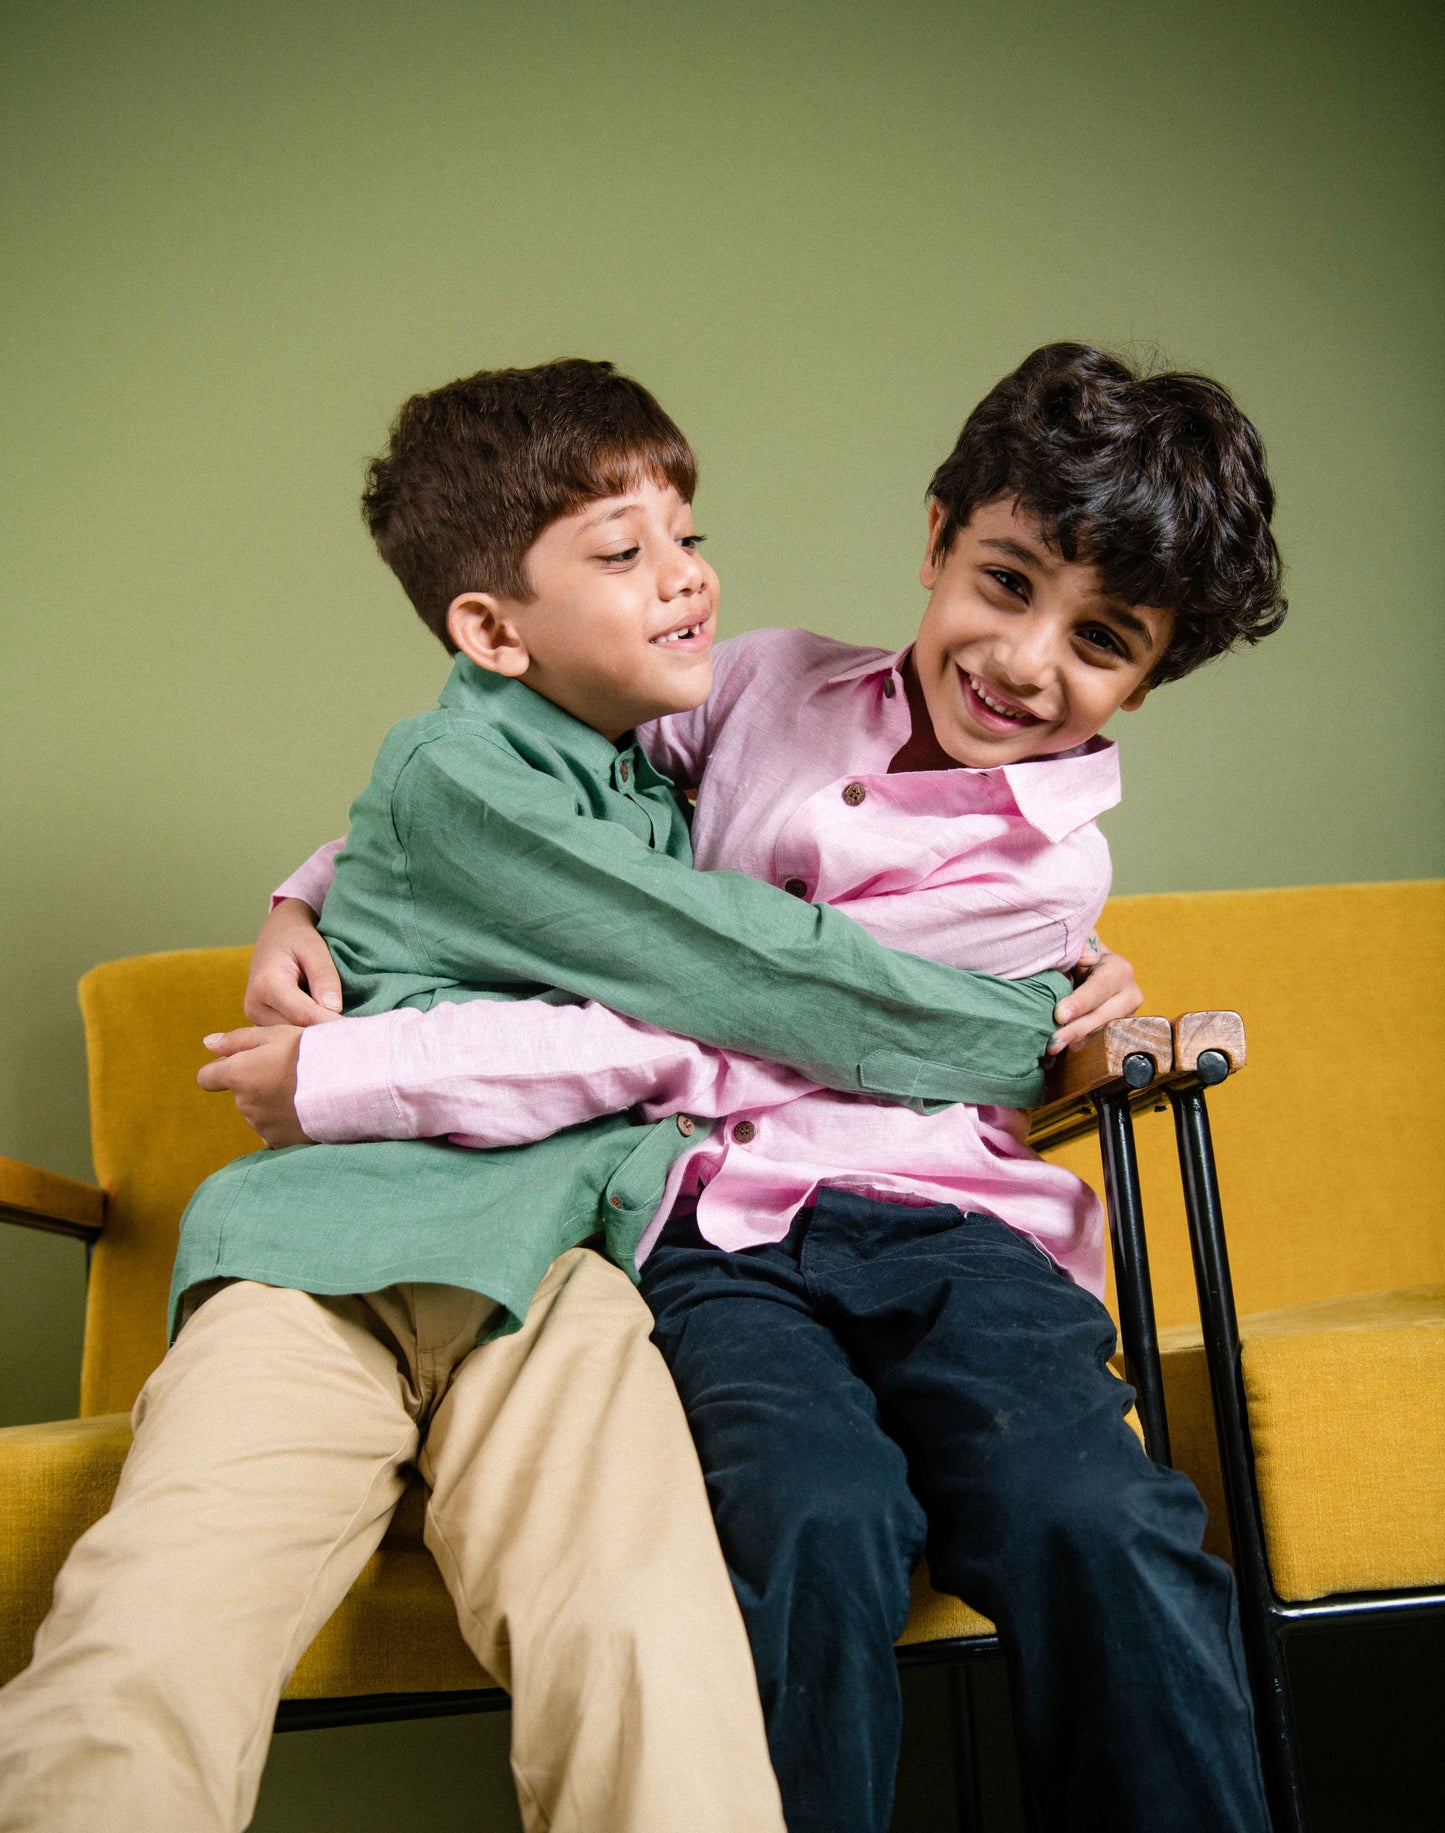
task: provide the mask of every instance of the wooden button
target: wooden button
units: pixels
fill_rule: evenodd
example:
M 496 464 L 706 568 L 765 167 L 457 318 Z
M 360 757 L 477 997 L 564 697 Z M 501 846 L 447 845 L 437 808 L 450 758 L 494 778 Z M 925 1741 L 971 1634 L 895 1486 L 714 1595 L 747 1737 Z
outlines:
M 630 774 L 630 766 L 624 758 L 619 765 L 619 775 L 620 779 L 624 784 L 628 782 Z
M 736 1125 L 733 1129 L 733 1137 L 736 1142 L 746 1145 L 750 1143 L 755 1139 L 757 1131 L 755 1124 L 750 1121 L 744 1120 Z
M 847 785 L 842 792 L 842 798 L 847 805 L 856 807 L 865 800 L 867 792 L 864 784 L 853 782 Z
M 884 697 L 890 699 L 894 697 L 896 690 L 896 682 L 891 675 L 885 679 L 883 686 Z
M 692 1117 L 686 1114 L 681 1114 L 676 1117 L 676 1124 L 678 1132 L 685 1137 L 691 1137 L 695 1130 L 695 1122 Z
M 623 1208 L 623 1201 L 621 1197 L 617 1195 L 613 1195 L 608 1198 L 610 1206 L 617 1210 Z
M 783 889 L 789 894 L 798 898 L 805 898 L 807 894 L 807 885 L 804 879 L 796 877 L 790 877 L 784 882 Z

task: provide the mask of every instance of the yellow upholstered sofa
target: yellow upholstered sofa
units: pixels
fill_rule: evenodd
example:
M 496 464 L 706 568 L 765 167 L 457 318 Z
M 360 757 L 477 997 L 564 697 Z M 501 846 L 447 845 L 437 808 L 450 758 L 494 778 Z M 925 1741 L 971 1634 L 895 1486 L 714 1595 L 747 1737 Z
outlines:
M 1270 1577 L 1283 1600 L 1445 1585 L 1445 1162 L 1439 1089 L 1445 1044 L 1439 965 L 1445 933 L 1445 883 L 1431 882 L 1115 899 L 1101 921 L 1104 935 L 1135 962 L 1152 1012 L 1235 1007 L 1247 1020 L 1249 1067 L 1208 1096 L 1242 1332 L 1242 1361 Z M 96 1188 L 0 1160 L 0 1217 L 70 1231 L 93 1242 L 79 1420 L 0 1430 L 0 1682 L 21 1668 L 68 1546 L 105 1507 L 128 1442 L 127 1409 L 164 1348 L 164 1311 L 178 1217 L 199 1179 L 257 1143 L 228 1101 L 195 1090 L 203 1033 L 237 1023 L 249 951 L 235 947 L 111 962 L 84 979 Z M 421 1494 L 412 1491 L 373 1562 L 295 1671 L 289 1701 L 376 1700 L 378 1717 L 399 1694 L 480 1698 L 490 1685 L 457 1634 L 450 1602 L 420 1538 Z M 1150 1115 L 1138 1123 L 1138 1143 L 1173 1456 L 1210 1501 L 1212 1541 L 1226 1555 L 1230 1545 L 1172 1126 Z M 921 1577 L 906 1643 L 987 1635 L 988 1623 L 959 1603 L 934 1596 Z M 1098 1145 L 1079 1137 L 1059 1155 L 1098 1185 Z M 1075 1079 L 1086 1092 L 1101 1080 L 1097 1061 Z

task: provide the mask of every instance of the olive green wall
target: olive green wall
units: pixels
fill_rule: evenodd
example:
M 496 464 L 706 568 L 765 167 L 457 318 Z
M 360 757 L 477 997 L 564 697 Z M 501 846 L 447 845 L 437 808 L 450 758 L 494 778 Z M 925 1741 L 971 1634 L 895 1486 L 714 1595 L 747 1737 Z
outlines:
M 115 954 L 249 938 L 270 884 L 343 819 L 385 727 L 434 697 L 444 661 L 366 545 L 355 508 L 360 470 L 404 394 L 476 367 L 576 353 L 611 357 L 656 388 L 702 454 L 701 519 L 725 582 L 725 629 L 794 621 L 892 645 L 912 630 L 924 481 L 977 394 L 1038 341 L 1062 336 L 1141 347 L 1225 378 L 1262 427 L 1273 457 L 1294 612 L 1280 637 L 1157 697 L 1125 727 L 1127 801 L 1111 824 L 1121 890 L 1411 876 L 1441 871 L 1440 31 L 1434 6 L 1207 0 L 963 0 L 501 4 L 85 5 L 9 0 L 3 19 L 4 348 L 3 991 L 0 995 L 0 1151 L 87 1173 L 77 974 Z M 0 1242 L 0 1420 L 72 1411 L 82 1271 L 71 1245 L 7 1232 Z M 1351 965 L 1322 963 L 1322 997 Z

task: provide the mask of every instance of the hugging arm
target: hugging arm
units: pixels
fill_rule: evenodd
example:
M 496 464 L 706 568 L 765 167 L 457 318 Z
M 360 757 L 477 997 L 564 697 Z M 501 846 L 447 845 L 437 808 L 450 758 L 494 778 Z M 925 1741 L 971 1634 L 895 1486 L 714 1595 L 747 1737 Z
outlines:
M 419 747 L 395 778 L 391 807 L 412 900 L 408 934 L 439 981 L 465 985 L 549 985 L 667 1031 L 788 1066 L 823 1086 L 905 1100 L 1031 1106 L 1042 1088 L 1039 1060 L 1053 1032 L 1052 1008 L 1068 983 L 1052 972 L 1017 981 L 964 972 L 881 946 L 857 924 L 827 905 L 808 904 L 740 873 L 696 871 L 617 825 L 579 816 L 571 790 L 530 772 L 522 783 L 502 773 L 479 785 L 466 748 L 441 742 Z
M 789 1101 L 816 1084 L 783 1068 L 669 1035 L 596 1005 L 560 1007 L 533 1001 L 435 1006 L 429 1013 L 405 1009 L 315 1030 L 304 1040 L 302 1119 L 310 1136 L 328 1139 L 453 1135 L 480 1146 L 519 1143 L 602 1113 L 645 1102 L 650 1115 L 687 1111 L 708 1116 Z M 252 1018 L 304 1022 L 324 1016 L 299 988 L 300 976 L 308 973 L 315 991 L 314 950 L 320 946 L 307 905 L 320 905 L 330 881 L 334 844 L 316 855 L 277 892 L 278 906 L 258 940 L 247 1007 Z M 1127 962 L 1100 950 L 1098 967 L 1057 1011 L 1064 1041 L 1137 1008 L 1139 995 Z M 978 938 L 983 960 L 990 959 L 986 933 Z

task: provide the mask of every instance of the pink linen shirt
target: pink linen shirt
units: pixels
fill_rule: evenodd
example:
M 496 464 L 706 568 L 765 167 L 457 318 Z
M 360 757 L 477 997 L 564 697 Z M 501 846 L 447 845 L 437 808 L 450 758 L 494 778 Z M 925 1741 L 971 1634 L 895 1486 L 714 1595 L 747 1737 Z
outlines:
M 1026 1148 L 1022 1115 L 961 1105 L 933 1114 L 819 1088 L 793 1071 L 662 1033 L 598 1006 L 482 1000 L 314 1026 L 302 1036 L 296 1109 L 303 1129 L 318 1141 L 446 1136 L 465 1146 L 520 1144 L 603 1113 L 638 1106 L 647 1118 L 706 1116 L 723 1122 L 674 1166 L 662 1204 L 638 1249 L 642 1261 L 681 1194 L 695 1195 L 699 1231 L 724 1250 L 779 1240 L 822 1182 L 887 1200 L 988 1210 L 1031 1238 L 1088 1291 L 1103 1293 L 1103 1213 L 1088 1186 Z M 854 647 L 798 630 L 762 630 L 719 645 L 713 694 L 701 709 L 663 719 L 639 734 L 650 757 L 682 787 L 699 789 L 692 839 L 698 868 L 739 870 L 843 910 L 885 944 L 962 967 L 1013 978 L 1074 964 L 1106 898 L 1111 878 L 1107 847 L 1094 818 L 1120 799 L 1117 748 L 1099 737 L 1072 753 L 994 769 L 888 773 L 911 731 L 898 654 Z M 274 894 L 300 897 L 319 911 L 340 841 L 321 850 Z

